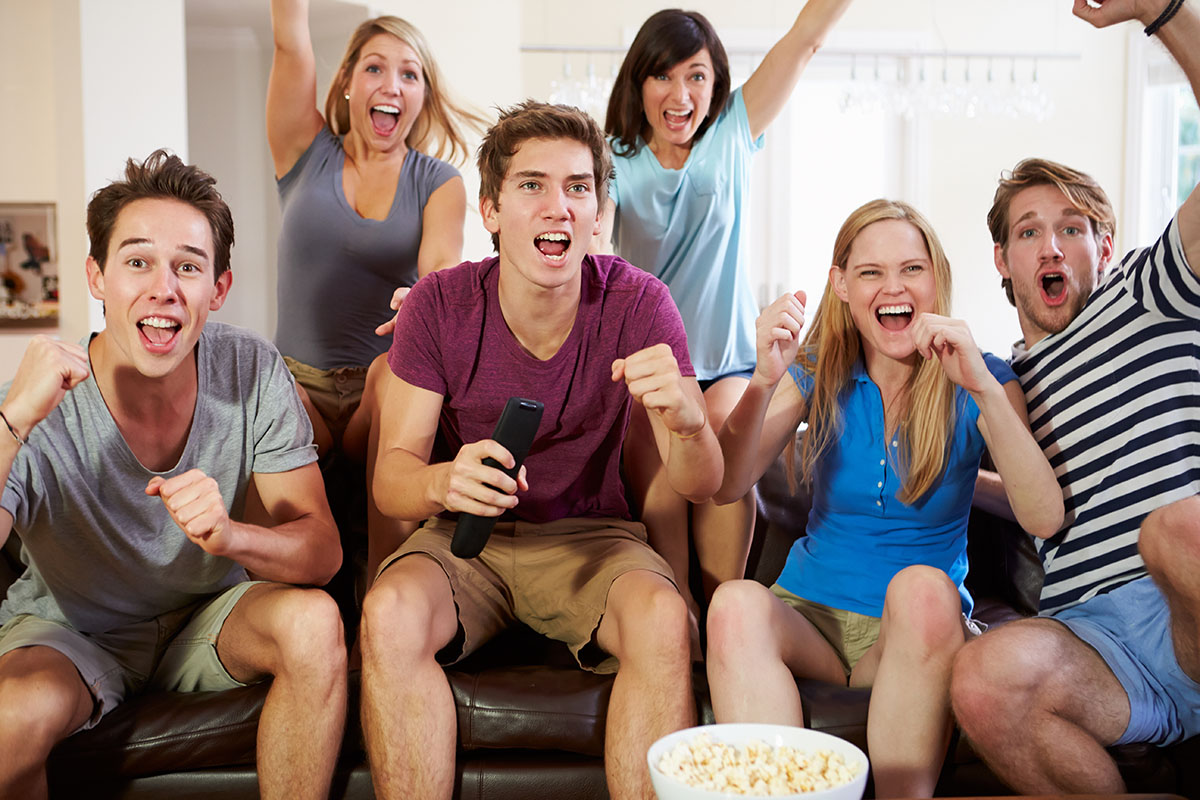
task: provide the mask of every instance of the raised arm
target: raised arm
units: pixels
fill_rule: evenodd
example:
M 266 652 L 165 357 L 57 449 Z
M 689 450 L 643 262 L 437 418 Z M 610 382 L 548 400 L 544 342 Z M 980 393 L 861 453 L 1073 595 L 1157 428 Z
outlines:
M 1053 535 L 1063 526 L 1064 506 L 1061 488 L 1045 456 L 1030 433 L 1024 395 L 1017 381 L 1010 381 L 997 391 L 992 389 L 973 395 L 981 410 L 978 424 L 1003 484 L 1004 492 L 1016 522 L 1028 533 L 1043 539 Z
M 1176 13 L 1157 29 L 1156 35 L 1181 68 L 1192 89 L 1194 97 L 1200 104 L 1200 16 L 1197 12 L 1195 0 L 1185 0 Z M 1171 4 L 1171 0 L 1106 0 L 1095 9 L 1084 0 L 1074 0 L 1074 14 L 1098 28 L 1134 20 L 1147 27 L 1154 23 Z M 1200 277 L 1200 185 L 1193 188 L 1178 212 L 1178 223 L 1185 255 L 1192 272 Z
M 850 0 L 808 0 L 787 33 L 774 45 L 743 87 L 743 98 L 746 106 L 751 134 L 754 139 L 761 135 L 782 110 L 812 57 L 822 45 L 829 32 L 850 4 Z
M 19 365 L 8 392 L 0 404 L 0 413 L 4 414 L 0 422 L 0 492 L 6 483 L 19 451 L 26 443 L 33 429 L 53 411 L 71 389 L 87 378 L 89 371 L 88 355 L 81 346 L 40 335 L 32 339 Z M 12 528 L 13 518 L 8 512 L 0 509 L 0 547 L 4 544 Z
M 288 172 L 308 147 L 324 124 L 324 120 L 317 107 L 316 90 L 316 68 L 308 20 L 309 0 L 271 0 L 271 14 L 274 45 L 272 64 L 268 85 L 266 112 L 267 136 L 277 178 Z
M 1018 382 L 1010 381 L 1002 386 L 987 368 L 965 322 L 927 313 L 919 315 L 913 326 L 914 343 L 924 358 L 937 358 L 949 378 L 970 393 L 980 410 L 978 427 L 988 446 L 990 455 L 1003 482 L 1003 488 L 1017 522 L 1029 533 L 1040 538 L 1050 538 L 1063 524 L 1064 506 L 1060 487 L 1046 458 L 1029 430 L 1024 397 Z
M 807 405 L 799 389 L 787 373 L 788 366 L 796 359 L 804 317 L 805 292 L 783 295 L 761 313 L 756 323 L 757 361 L 755 371 L 740 400 L 726 419 L 719 436 L 724 462 L 724 480 L 714 499 L 718 503 L 731 502 L 744 496 L 796 434 L 798 424 L 807 415 Z
M 617 359 L 612 366 L 612 380 L 624 382 L 634 399 L 645 407 L 671 487 L 679 494 L 694 503 L 706 502 L 720 486 L 722 473 L 722 460 L 716 436 L 708 421 L 705 402 L 696 378 L 682 376 L 670 345 L 660 343 L 636 352 L 623 359 Z

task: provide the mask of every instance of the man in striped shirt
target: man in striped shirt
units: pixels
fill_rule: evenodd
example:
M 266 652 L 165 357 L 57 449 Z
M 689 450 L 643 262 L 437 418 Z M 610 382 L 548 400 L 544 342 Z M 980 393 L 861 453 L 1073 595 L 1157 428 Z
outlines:
M 1023 793 L 1123 793 L 1125 784 L 1105 747 L 1134 741 L 1165 745 L 1200 733 L 1200 531 L 1200 189 L 1194 189 L 1159 240 L 1113 264 L 1114 213 L 1104 192 L 1089 176 L 1053 162 L 1029 158 L 1002 179 L 989 218 L 1002 283 L 1017 309 L 1024 339 L 1014 347 L 1013 366 L 1025 389 L 1031 426 L 1062 485 L 1066 509 L 1065 528 L 1039 545 L 1046 574 L 1040 602 L 1041 616 L 1004 626 L 970 643 L 956 659 L 951 696 L 960 724 L 994 772 Z M 1200 16 L 1182 0 L 1104 0 L 1097 7 L 1075 0 L 1075 13 L 1098 28 L 1137 18 L 1161 38 L 1200 98 Z

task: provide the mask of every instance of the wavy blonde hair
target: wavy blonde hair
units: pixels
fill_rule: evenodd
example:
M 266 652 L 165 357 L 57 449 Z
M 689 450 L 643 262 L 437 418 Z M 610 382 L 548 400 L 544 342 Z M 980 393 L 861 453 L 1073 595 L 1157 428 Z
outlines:
M 412 48 L 420 59 L 425 85 L 425 95 L 423 107 L 405 141 L 408 147 L 461 166 L 470 154 L 463 129 L 481 132 L 488 126 L 485 117 L 451 98 L 444 89 L 442 76 L 426 40 L 419 30 L 406 20 L 393 16 L 381 16 L 366 21 L 359 25 L 349 40 L 345 54 L 329 89 L 325 104 L 325 124 L 334 135 L 342 135 L 350 131 L 349 105 L 345 95 L 363 46 L 374 36 L 381 33 L 392 35 Z
M 817 461 L 839 435 L 843 422 L 838 399 L 848 387 L 855 363 L 861 356 L 861 340 L 847 304 L 835 294 L 829 281 L 797 357 L 797 364 L 814 377 L 815 385 L 807 404 L 808 429 L 799 452 L 802 480 L 810 483 Z M 956 412 L 954 386 L 935 359 L 920 359 L 901 397 L 903 411 L 896 433 L 900 441 L 896 467 L 903 484 L 896 498 L 910 505 L 920 498 L 938 481 L 944 471 L 949 438 Z M 876 199 L 853 211 L 843 224 L 834 243 L 833 265 L 845 271 L 853 244 L 860 233 L 870 225 L 885 220 L 902 220 L 914 226 L 922 235 L 933 266 L 936 295 L 934 313 L 948 316 L 951 304 L 951 278 L 949 261 L 930 223 L 918 212 L 904 202 Z

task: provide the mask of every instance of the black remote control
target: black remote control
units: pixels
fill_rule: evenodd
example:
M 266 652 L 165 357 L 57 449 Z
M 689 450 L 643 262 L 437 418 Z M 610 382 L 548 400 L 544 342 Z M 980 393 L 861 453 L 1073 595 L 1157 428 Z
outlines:
M 506 448 L 514 458 L 516 464 L 510 469 L 506 469 L 497 461 L 489 457 L 482 460 L 484 465 L 500 469 L 511 477 L 515 478 L 534 440 L 543 411 L 543 404 L 537 401 L 515 397 L 510 397 L 504 408 L 491 438 Z M 476 557 L 484 548 L 497 520 L 496 517 L 480 516 L 460 512 L 451 544 L 451 551 L 455 556 L 463 559 Z

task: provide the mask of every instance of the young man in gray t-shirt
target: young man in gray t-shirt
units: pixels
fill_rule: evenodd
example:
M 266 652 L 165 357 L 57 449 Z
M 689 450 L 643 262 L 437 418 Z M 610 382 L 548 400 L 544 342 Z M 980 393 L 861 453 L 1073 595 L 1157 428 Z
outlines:
M 206 319 L 228 296 L 233 225 L 228 208 L 206 174 L 159 150 L 142 163 L 128 162 L 125 179 L 99 190 L 88 206 L 88 288 L 105 306 L 106 328 L 78 346 L 39 336 L 31 343 L 10 385 L 0 392 L 0 545 L 14 531 L 20 536 L 26 568 L 0 607 L 0 797 L 44 797 L 48 793 L 45 762 L 53 746 L 77 730 L 92 726 L 130 694 L 147 685 L 181 692 L 233 687 L 274 677 L 259 726 L 257 759 L 263 796 L 326 796 L 339 746 L 346 705 L 346 659 L 340 615 L 329 594 L 283 584 L 324 584 L 340 566 L 340 546 L 311 443 L 311 430 L 290 377 L 274 347 L 256 335 Z M 266 528 L 243 521 L 249 495 L 257 495 L 270 521 Z

